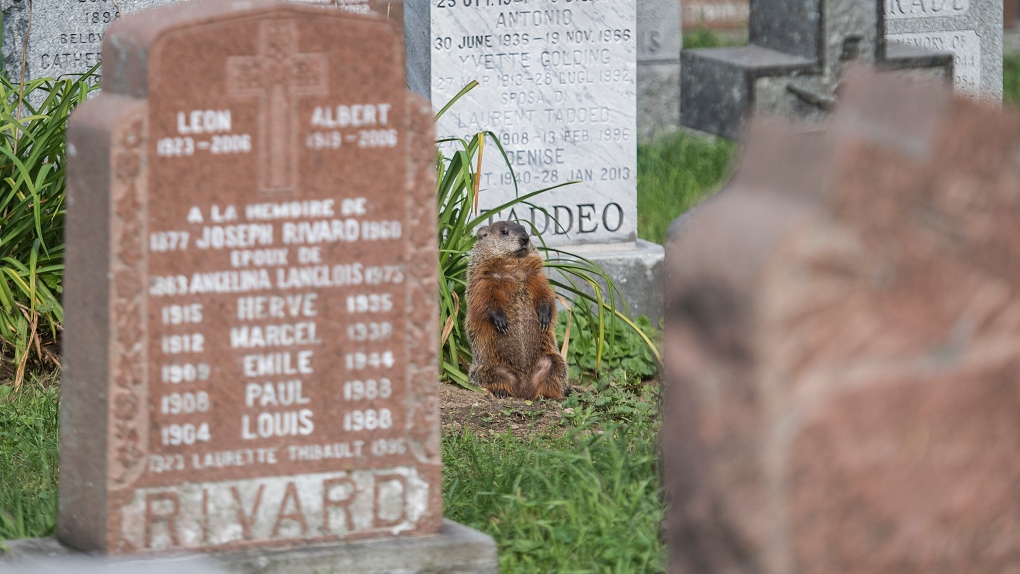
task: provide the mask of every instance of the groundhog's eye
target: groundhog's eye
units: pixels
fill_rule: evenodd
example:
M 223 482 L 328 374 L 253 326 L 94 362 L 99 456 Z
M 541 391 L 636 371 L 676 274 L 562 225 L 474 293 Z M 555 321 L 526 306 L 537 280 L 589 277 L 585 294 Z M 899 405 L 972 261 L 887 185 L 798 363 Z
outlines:
M 503 229 L 502 232 L 503 235 L 508 235 L 508 231 L 507 229 Z

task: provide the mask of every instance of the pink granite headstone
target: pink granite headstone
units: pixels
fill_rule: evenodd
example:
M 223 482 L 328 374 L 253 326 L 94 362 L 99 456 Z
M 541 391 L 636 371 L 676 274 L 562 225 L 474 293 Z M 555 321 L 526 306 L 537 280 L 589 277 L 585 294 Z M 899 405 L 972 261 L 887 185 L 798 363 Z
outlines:
M 200 0 L 127 17 L 111 26 L 104 45 L 104 93 L 78 109 L 70 121 L 65 352 L 59 538 L 74 548 L 120 554 L 272 546 L 437 532 L 442 521 L 437 358 L 437 253 L 432 115 L 429 103 L 405 90 L 403 39 L 384 17 L 260 0 L 237 2 Z

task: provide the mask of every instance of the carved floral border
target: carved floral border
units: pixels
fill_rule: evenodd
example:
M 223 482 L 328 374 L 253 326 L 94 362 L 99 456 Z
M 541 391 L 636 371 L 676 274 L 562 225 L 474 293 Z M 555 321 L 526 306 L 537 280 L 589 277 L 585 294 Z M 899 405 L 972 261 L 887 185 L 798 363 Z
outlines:
M 408 395 L 407 430 L 412 454 L 422 463 L 441 464 L 438 385 L 439 377 L 438 354 L 438 239 L 436 235 L 437 207 L 435 197 L 435 176 L 434 131 L 431 107 L 422 99 L 412 95 L 407 100 L 409 123 L 408 151 L 410 155 L 408 174 L 407 213 L 405 231 L 407 249 L 404 262 L 407 273 L 407 310 L 408 326 L 406 344 L 408 351 Z
M 147 175 L 146 146 L 148 138 L 146 107 L 141 106 L 125 116 L 113 134 L 111 157 L 113 176 L 111 184 L 111 273 L 110 294 L 112 314 L 110 358 L 114 384 L 109 388 L 108 402 L 109 414 L 109 487 L 114 490 L 126 488 L 143 473 L 148 446 L 148 408 L 146 284 L 147 263 L 145 239 L 146 235 L 146 187 Z

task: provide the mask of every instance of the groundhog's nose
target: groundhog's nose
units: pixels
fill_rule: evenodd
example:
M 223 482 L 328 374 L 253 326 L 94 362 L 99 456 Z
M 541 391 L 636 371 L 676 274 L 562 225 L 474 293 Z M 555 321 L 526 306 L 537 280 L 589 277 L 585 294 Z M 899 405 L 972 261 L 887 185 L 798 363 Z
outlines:
M 520 245 L 523 247 L 527 246 L 530 242 L 530 238 L 527 236 L 525 236 L 520 238 Z

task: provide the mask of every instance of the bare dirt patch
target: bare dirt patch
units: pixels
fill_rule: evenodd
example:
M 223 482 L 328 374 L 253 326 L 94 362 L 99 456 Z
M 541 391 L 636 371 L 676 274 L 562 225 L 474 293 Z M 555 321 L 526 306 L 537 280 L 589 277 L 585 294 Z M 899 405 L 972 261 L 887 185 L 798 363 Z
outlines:
M 513 398 L 505 399 L 497 398 L 488 393 L 483 394 L 470 391 L 452 384 L 442 383 L 440 387 L 441 421 L 443 433 L 460 433 L 467 429 L 479 435 L 488 436 L 510 432 L 519 437 L 542 435 L 561 435 L 564 428 L 563 421 L 563 406 L 560 401 L 548 400 L 527 401 Z

